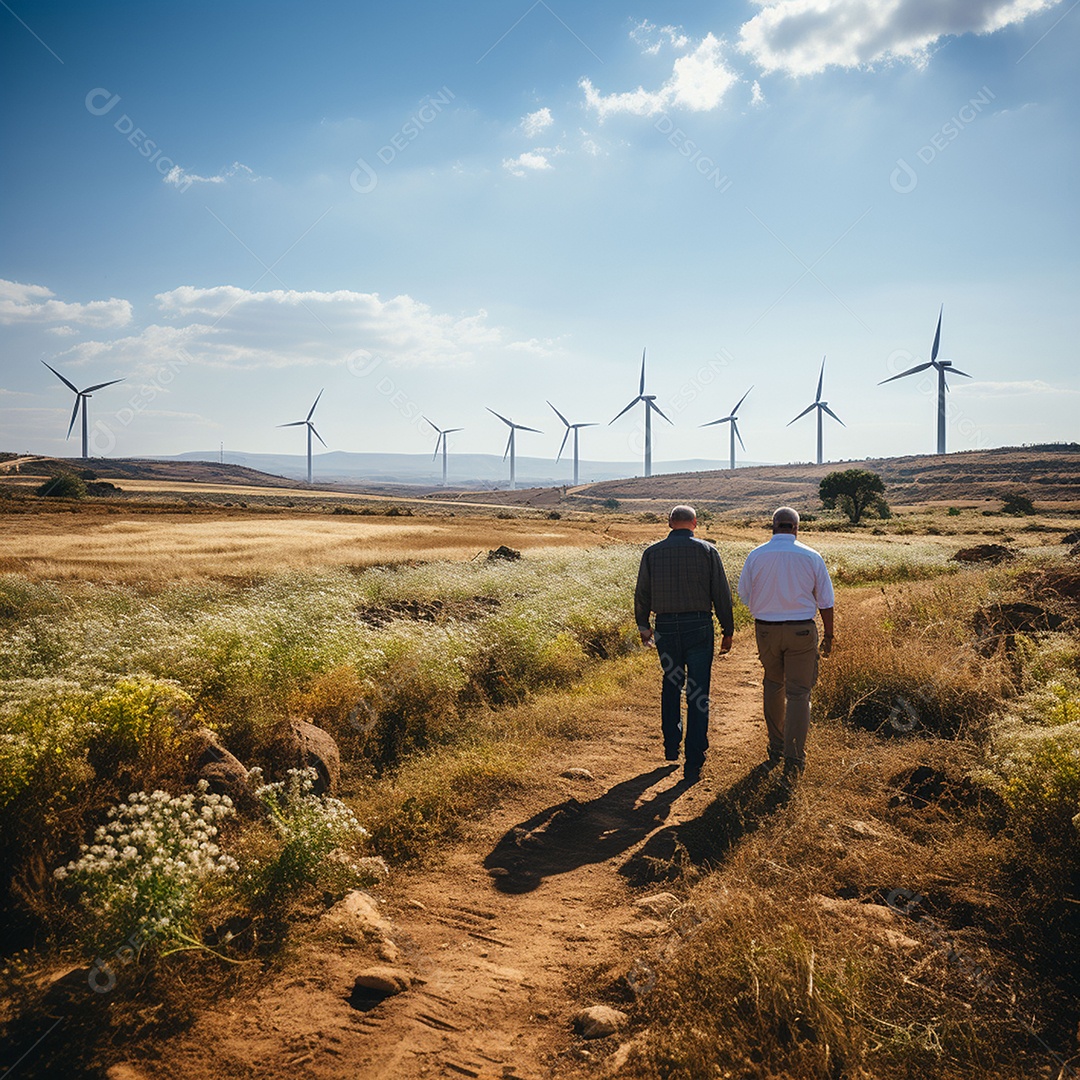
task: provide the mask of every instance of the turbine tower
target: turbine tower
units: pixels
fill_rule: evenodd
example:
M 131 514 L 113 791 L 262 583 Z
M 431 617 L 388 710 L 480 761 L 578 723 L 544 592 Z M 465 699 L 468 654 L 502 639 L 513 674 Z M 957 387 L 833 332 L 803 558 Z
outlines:
M 916 366 L 880 382 L 879 385 L 925 370 L 931 367 L 936 368 L 938 379 L 937 453 L 943 456 L 946 452 L 946 418 L 945 395 L 948 389 L 946 377 L 949 373 L 971 378 L 969 374 L 954 368 L 951 360 L 938 360 L 943 309 L 942 303 L 933 344 L 930 361 Z
M 745 452 L 745 446 L 737 427 L 737 413 L 739 408 L 753 388 L 752 385 L 732 410 L 729 416 L 700 425 L 702 427 L 731 423 L 730 444 L 730 470 L 734 470 L 736 465 L 735 452 L 735 440 L 738 439 L 740 445 Z
M 433 456 L 433 461 L 438 457 L 441 447 L 442 455 L 442 485 L 446 487 L 447 481 L 447 435 L 451 433 L 458 432 L 464 429 L 459 428 L 453 429 L 440 429 L 427 417 L 423 415 L 423 419 L 437 432 L 437 439 Z
M 788 423 L 787 427 L 813 410 L 817 409 L 817 465 L 823 464 L 822 414 L 827 413 L 844 426 L 843 422 L 828 406 L 827 401 L 822 401 L 821 397 L 823 386 L 823 375 L 825 363 L 825 357 L 823 357 L 815 401 Z
M 573 432 L 573 483 L 576 487 L 579 483 L 579 430 L 586 426 L 597 426 L 597 423 L 582 423 L 570 424 L 563 414 L 548 400 L 549 405 L 564 424 L 566 429 L 556 460 L 559 461 L 571 431 Z
M 487 411 L 493 414 L 510 428 L 509 438 L 503 459 L 504 461 L 509 455 L 510 469 L 509 490 L 515 490 L 516 486 L 515 441 L 516 430 L 524 430 L 536 433 L 543 433 L 537 429 L 515 423 L 488 407 Z
M 645 395 L 645 359 L 646 349 L 643 350 L 639 389 L 639 393 L 609 424 L 613 423 L 639 402 L 644 403 L 644 476 L 649 478 L 652 474 L 651 436 L 651 414 L 654 410 L 670 424 L 670 420 L 655 403 L 656 395 Z
M 279 427 L 306 426 L 307 430 L 307 484 L 312 484 L 312 434 L 314 434 L 324 446 L 328 446 L 317 431 L 312 421 L 312 417 L 323 392 L 321 389 L 305 420 L 276 425 Z
M 48 364 L 43 361 L 41 362 L 70 389 L 75 393 L 76 397 L 68 432 L 66 437 L 69 438 L 73 429 L 81 407 L 82 417 L 82 459 L 88 459 L 88 433 L 87 400 L 96 391 L 108 386 L 124 381 L 123 379 L 118 379 L 91 386 L 81 390 Z

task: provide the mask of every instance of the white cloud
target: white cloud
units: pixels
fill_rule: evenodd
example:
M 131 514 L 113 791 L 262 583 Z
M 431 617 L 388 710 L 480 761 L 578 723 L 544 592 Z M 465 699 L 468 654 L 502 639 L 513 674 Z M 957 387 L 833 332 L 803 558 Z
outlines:
M 232 165 L 219 174 L 207 177 L 202 176 L 186 171 L 179 166 L 174 166 L 164 177 L 164 182 L 185 190 L 193 184 L 209 184 L 220 185 L 234 179 L 253 182 L 262 179 L 254 173 L 252 169 L 235 160 Z
M 529 139 L 534 138 L 552 125 L 554 121 L 549 107 L 544 107 L 536 111 L 528 114 L 522 119 L 522 130 Z
M 643 20 L 630 31 L 630 37 L 641 48 L 643 53 L 650 55 L 656 55 L 664 45 L 669 45 L 676 49 L 684 49 L 689 43 L 689 38 L 682 32 L 682 28 L 671 25 L 664 26 L 659 28 L 647 20 Z
M 0 279 L 0 324 L 39 323 L 75 323 L 99 329 L 124 326 L 132 320 L 132 307 L 128 301 L 115 298 L 91 301 L 87 303 L 70 303 L 55 299 L 55 293 L 43 286 L 25 284 Z M 58 328 L 57 332 L 75 332 Z
M 751 106 L 759 106 L 765 103 L 765 98 L 759 83 L 756 79 L 752 84 L 751 93 Z
M 830 66 L 851 68 L 869 65 L 877 61 L 902 60 L 920 65 L 926 63 L 933 45 L 942 37 L 967 33 L 986 34 L 1019 22 L 1034 13 L 1056 5 L 1060 0 L 756 0 L 763 10 L 741 27 L 739 48 L 750 55 L 765 72 L 781 71 L 794 76 L 820 73 Z
M 79 331 L 74 327 L 67 325 L 60 325 L 46 328 L 45 333 L 60 337 L 76 336 Z
M 232 286 L 205 288 L 183 286 L 155 297 L 164 321 L 147 326 L 136 334 L 112 340 L 85 341 L 73 345 L 60 355 L 69 362 L 107 361 L 135 375 L 152 376 L 164 367 L 195 365 L 242 370 L 255 370 L 307 365 L 364 366 L 360 353 L 396 364 L 426 365 L 470 363 L 489 349 L 519 347 L 532 350 L 533 342 L 515 343 L 501 328 L 490 325 L 485 310 L 470 314 L 442 314 L 405 294 L 384 300 L 376 294 L 341 290 L 330 292 L 282 290 L 255 292 Z
M 502 167 L 515 176 L 524 177 L 531 171 L 546 171 L 554 169 L 547 156 L 553 151 L 547 148 L 538 148 L 531 151 L 524 152 L 515 158 L 503 160 Z
M 693 111 L 708 111 L 720 105 L 728 89 L 738 81 L 738 76 L 724 62 L 721 55 L 723 41 L 709 33 L 694 50 L 674 60 L 672 75 L 658 90 L 648 91 L 639 86 L 636 90 L 605 95 L 596 90 L 588 78 L 580 79 L 579 86 L 584 90 L 587 105 L 595 110 L 601 122 L 609 116 L 623 112 L 641 116 L 651 116 L 671 108 L 683 108 Z

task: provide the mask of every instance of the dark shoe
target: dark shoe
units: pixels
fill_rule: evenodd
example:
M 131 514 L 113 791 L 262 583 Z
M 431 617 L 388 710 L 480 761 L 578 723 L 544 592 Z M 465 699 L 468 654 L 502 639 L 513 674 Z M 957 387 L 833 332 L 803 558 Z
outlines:
M 675 762 L 679 760 L 680 753 L 678 748 L 671 750 L 665 750 L 665 760 L 669 762 Z
M 780 764 L 783 759 L 782 752 L 770 748 L 768 751 L 767 765 L 770 769 Z
M 696 767 L 685 766 L 683 774 L 683 782 L 689 785 L 695 784 L 701 780 L 701 767 Z
M 796 787 L 803 771 L 803 767 L 792 761 L 785 761 L 783 774 L 781 783 L 784 789 L 790 792 Z

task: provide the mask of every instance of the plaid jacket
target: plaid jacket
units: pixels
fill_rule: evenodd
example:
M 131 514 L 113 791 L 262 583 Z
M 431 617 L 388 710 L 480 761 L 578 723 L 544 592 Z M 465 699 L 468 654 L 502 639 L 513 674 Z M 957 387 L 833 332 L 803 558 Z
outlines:
M 645 629 L 650 626 L 650 612 L 661 614 L 697 611 L 714 611 L 725 636 L 731 636 L 734 630 L 731 592 L 719 553 L 712 544 L 694 537 L 690 529 L 673 529 L 667 538 L 649 546 L 642 555 L 634 596 L 635 617 L 638 628 Z

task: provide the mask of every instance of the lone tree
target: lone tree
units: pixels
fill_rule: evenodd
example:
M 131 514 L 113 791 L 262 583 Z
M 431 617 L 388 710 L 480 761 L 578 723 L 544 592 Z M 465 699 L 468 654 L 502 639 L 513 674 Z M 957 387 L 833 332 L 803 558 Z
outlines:
M 863 515 L 869 510 L 875 510 L 882 516 L 889 516 L 888 506 L 883 497 L 885 487 L 882 478 L 878 475 L 863 469 L 851 469 L 828 473 L 819 484 L 819 497 L 826 508 L 833 509 L 839 507 L 849 518 L 852 524 L 858 524 Z

